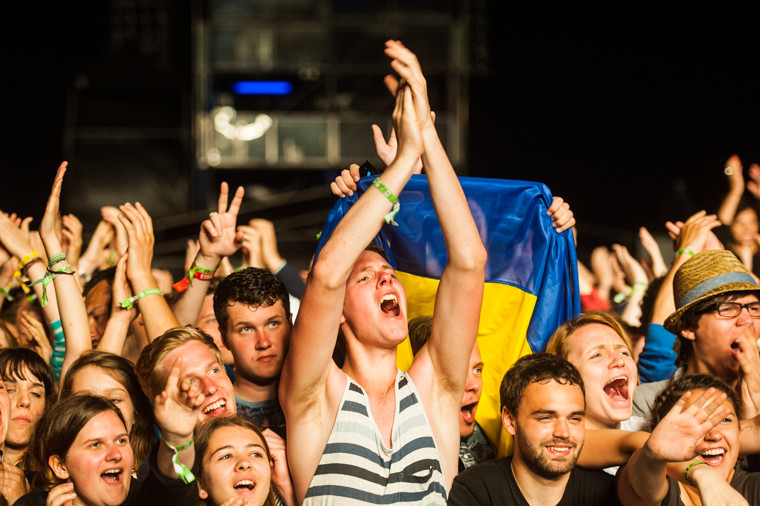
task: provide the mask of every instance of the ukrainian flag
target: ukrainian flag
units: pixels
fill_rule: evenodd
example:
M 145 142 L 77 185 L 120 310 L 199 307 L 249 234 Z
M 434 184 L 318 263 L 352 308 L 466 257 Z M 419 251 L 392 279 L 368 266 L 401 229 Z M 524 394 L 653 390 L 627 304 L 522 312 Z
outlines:
M 564 321 L 580 312 L 576 259 L 572 231 L 557 233 L 547 212 L 553 198 L 546 185 L 532 182 L 461 177 L 460 181 L 481 237 L 488 252 L 483 303 L 477 338 L 485 366 L 483 374 L 483 391 L 476 418 L 501 455 L 511 454 L 512 441 L 501 425 L 499 387 L 506 370 L 521 356 L 543 350 L 554 330 Z M 384 225 L 375 240 L 385 249 L 407 291 L 409 319 L 433 313 L 435 293 L 446 261 L 445 243 L 433 206 L 425 176 L 414 175 L 399 196 L 401 207 L 395 219 L 399 226 Z M 363 177 L 358 183 L 359 191 L 337 202 L 329 215 L 320 238 L 317 254 L 341 218 L 364 191 L 371 186 L 375 176 Z M 411 349 L 407 340 L 399 346 L 399 368 L 406 370 L 411 363 Z

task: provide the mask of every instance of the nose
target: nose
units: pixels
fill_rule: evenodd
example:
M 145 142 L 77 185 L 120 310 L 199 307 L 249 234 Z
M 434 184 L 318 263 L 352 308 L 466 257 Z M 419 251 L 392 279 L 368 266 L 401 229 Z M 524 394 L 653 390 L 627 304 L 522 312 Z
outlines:
M 611 357 L 610 364 L 610 368 L 622 367 L 626 364 L 622 355 L 616 351 L 613 350 Z
M 722 440 L 723 436 L 721 432 L 715 428 L 713 428 L 705 434 L 704 439 L 705 441 L 709 441 L 713 442 Z
M 22 407 L 30 407 L 30 398 L 29 393 L 21 390 L 18 390 L 14 395 L 14 399 L 17 406 Z
M 255 346 L 257 350 L 262 350 L 267 349 L 271 346 L 271 342 L 265 331 L 261 328 L 257 333 Z
M 239 459 L 237 463 L 236 469 L 239 470 L 246 470 L 251 468 L 251 465 L 247 456 L 244 456 Z
M 737 325 L 750 325 L 754 322 L 754 318 L 750 315 L 749 310 L 746 306 L 740 308 L 740 312 L 737 317 Z
M 392 276 L 390 272 L 385 270 L 381 270 L 379 274 L 377 280 L 378 278 L 378 286 L 383 286 L 383 285 L 392 283 Z
M 206 377 L 202 377 L 201 381 L 202 381 L 203 392 L 206 396 L 214 394 L 217 390 L 217 386 L 215 382 L 212 378 Z
M 568 439 L 569 437 L 569 425 L 566 419 L 560 417 L 555 421 L 553 429 L 553 435 L 555 438 Z
M 106 456 L 106 461 L 117 462 L 122 460 L 122 456 L 121 449 L 115 444 L 109 444 L 108 452 Z

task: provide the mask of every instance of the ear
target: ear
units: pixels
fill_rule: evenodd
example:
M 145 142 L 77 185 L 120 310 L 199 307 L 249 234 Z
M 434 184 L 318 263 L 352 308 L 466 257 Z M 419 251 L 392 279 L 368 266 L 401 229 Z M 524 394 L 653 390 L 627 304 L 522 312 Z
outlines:
M 339 322 L 341 325 L 346 322 L 346 319 L 344 315 L 342 314 L 341 313 L 340 322 Z
M 48 464 L 53 472 L 59 479 L 66 480 L 70 477 L 67 469 L 62 459 L 57 455 L 51 455 L 48 460 Z
M 292 327 L 293 323 L 293 317 L 292 313 L 289 313 L 288 316 L 288 321 L 290 326 Z
M 200 480 L 198 480 L 199 498 L 203 500 L 207 499 L 209 496 L 208 492 L 204 489 L 202 484 Z
M 506 407 L 502 407 L 502 422 L 505 428 L 510 435 L 515 436 L 516 434 L 516 425 L 514 416 L 508 411 Z
M 695 340 L 695 334 L 693 330 L 689 329 L 685 329 L 681 331 L 681 337 L 688 340 L 693 341 Z

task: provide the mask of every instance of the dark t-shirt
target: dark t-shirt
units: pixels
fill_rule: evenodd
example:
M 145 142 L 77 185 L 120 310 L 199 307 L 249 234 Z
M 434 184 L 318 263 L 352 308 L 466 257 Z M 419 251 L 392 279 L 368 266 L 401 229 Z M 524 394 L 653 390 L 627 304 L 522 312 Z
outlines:
M 749 473 L 737 468 L 730 484 L 730 485 L 744 497 L 750 505 L 756 505 L 760 504 L 760 473 Z M 681 491 L 677 481 L 668 477 L 669 487 L 668 492 L 661 506 L 683 506 L 684 504 L 680 498 Z
M 502 459 L 487 461 L 466 469 L 456 477 L 450 492 L 448 504 L 465 506 L 478 505 L 507 505 L 530 506 L 522 494 L 512 472 L 511 466 L 512 456 Z M 614 477 L 603 472 L 588 470 L 576 467 L 572 470 L 563 497 L 557 506 L 584 505 L 618 505 Z

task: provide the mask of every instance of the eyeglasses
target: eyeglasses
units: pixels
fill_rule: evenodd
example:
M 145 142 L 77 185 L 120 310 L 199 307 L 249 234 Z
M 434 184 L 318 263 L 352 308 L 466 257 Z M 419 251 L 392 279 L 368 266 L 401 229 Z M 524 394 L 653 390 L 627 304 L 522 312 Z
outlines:
M 737 302 L 723 302 L 715 304 L 714 309 L 720 316 L 732 318 L 737 317 L 741 314 L 742 309 L 746 308 L 751 317 L 756 318 L 760 318 L 760 302 L 753 302 L 746 304 L 741 304 Z

